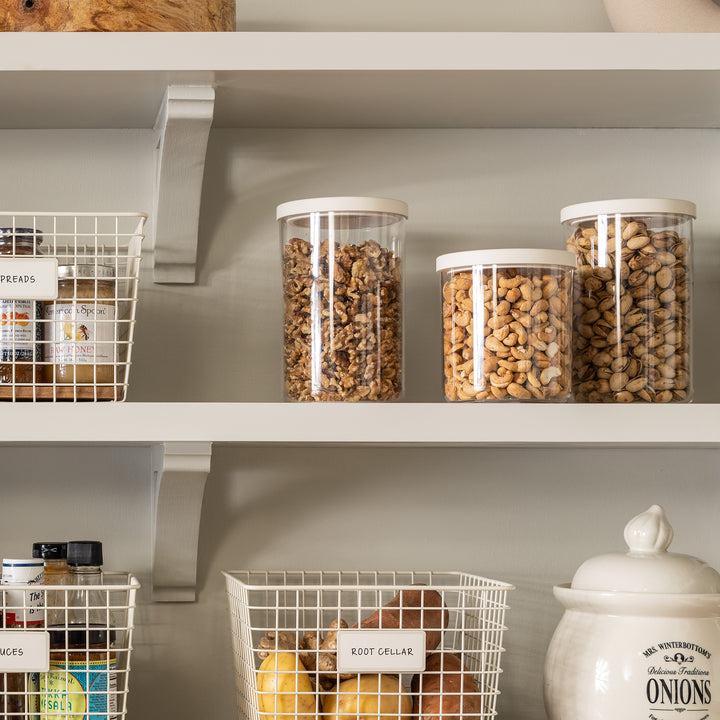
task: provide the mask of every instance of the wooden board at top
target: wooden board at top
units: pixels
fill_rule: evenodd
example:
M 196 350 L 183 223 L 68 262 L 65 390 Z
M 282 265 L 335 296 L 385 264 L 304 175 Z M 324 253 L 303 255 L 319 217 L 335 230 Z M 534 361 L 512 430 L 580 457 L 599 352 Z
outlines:
M 65 31 L 78 32 L 89 31 L 112 32 L 231 32 L 235 30 L 235 0 L 0 0 L 0 31 L 10 32 L 21 31 Z

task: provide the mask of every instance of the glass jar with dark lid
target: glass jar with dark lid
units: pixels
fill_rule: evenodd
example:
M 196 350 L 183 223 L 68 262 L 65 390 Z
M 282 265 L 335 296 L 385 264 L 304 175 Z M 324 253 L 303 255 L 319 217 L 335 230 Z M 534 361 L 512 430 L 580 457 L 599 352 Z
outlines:
M 0 299 L 0 385 L 29 386 L 29 390 L 21 391 L 17 396 L 32 397 L 32 386 L 41 379 L 40 352 L 41 328 L 38 322 L 41 310 L 41 303 L 31 299 Z M 42 232 L 33 228 L 7 227 L 0 229 L 0 256 L 32 256 L 41 254 Z

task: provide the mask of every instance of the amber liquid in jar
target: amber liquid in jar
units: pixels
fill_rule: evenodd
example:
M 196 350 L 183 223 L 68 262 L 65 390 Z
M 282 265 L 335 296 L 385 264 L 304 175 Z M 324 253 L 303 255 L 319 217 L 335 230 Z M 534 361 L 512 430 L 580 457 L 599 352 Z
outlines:
M 40 333 L 40 323 L 36 322 L 40 318 L 41 304 L 35 300 L 20 300 L 0 299 L 0 384 L 9 385 L 33 385 L 41 380 L 42 372 L 39 347 Z M 31 256 L 40 254 L 39 246 L 42 241 L 42 233 L 32 228 L 0 228 L 0 256 Z
M 116 294 L 115 273 L 112 267 L 87 264 L 59 266 L 58 295 L 56 300 L 45 304 L 46 336 L 44 358 L 46 362 L 45 378 L 47 382 L 59 384 L 108 385 L 116 383 Z

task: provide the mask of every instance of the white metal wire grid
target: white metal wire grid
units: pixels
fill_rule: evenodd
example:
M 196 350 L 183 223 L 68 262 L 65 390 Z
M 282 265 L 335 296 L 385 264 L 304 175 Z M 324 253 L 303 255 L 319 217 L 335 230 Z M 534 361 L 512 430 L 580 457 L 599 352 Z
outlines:
M 104 572 L 102 585 L 64 586 L 36 586 L 4 584 L 0 587 L 2 618 L 12 615 L 23 618 L 33 603 L 30 593 L 41 589 L 44 593 L 46 625 L 28 630 L 17 626 L 8 631 L 21 633 L 50 632 L 50 673 L 0 673 L 0 717 L 11 719 L 57 720 L 87 717 L 120 720 L 126 716 L 136 595 L 140 585 L 135 577 L 126 573 Z
M 139 270 L 145 215 L 136 213 L 82 213 L 0 212 L 0 227 L 5 235 L 0 242 L 0 261 L 8 259 L 56 258 L 61 274 L 58 300 L 30 301 L 0 298 L 0 399 L 34 401 L 125 400 L 128 389 L 139 280 Z
M 336 720 L 350 715 L 391 719 L 401 717 L 463 717 L 483 719 L 496 715 L 507 593 L 513 586 L 467 573 L 422 571 L 238 571 L 225 573 L 229 604 L 237 695 L 241 715 L 250 720 L 280 720 L 322 714 Z M 398 673 L 402 689 L 384 684 L 379 676 L 373 680 L 357 680 L 335 671 L 324 672 L 323 648 L 308 649 L 307 638 L 327 638 L 332 624 L 343 620 L 351 627 L 368 623 L 369 618 L 402 593 L 400 602 L 393 616 L 381 613 L 376 627 L 404 628 L 421 625 L 429 639 L 432 632 L 441 640 L 437 648 L 428 647 L 427 671 L 418 674 Z M 425 590 L 438 593 L 447 612 L 446 616 L 426 600 Z M 263 656 L 279 653 L 270 668 L 270 683 L 264 673 Z M 404 605 L 407 591 L 422 599 L 421 604 L 412 609 Z M 258 648 L 270 644 L 271 650 L 262 651 Z

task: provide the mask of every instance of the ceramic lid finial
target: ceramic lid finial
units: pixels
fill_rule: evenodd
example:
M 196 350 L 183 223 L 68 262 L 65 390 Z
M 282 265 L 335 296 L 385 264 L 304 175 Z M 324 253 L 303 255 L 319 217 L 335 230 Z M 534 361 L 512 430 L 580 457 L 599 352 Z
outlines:
M 630 520 L 625 528 L 624 537 L 631 553 L 659 553 L 667 551 L 672 541 L 674 533 L 672 528 L 668 521 L 663 508 L 658 505 L 652 505 L 649 509 Z

